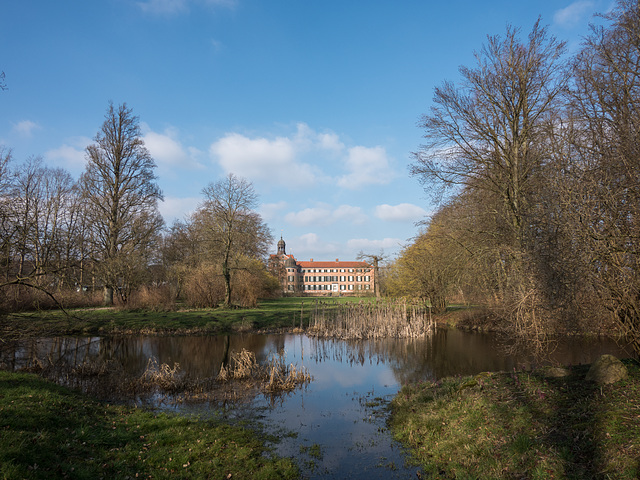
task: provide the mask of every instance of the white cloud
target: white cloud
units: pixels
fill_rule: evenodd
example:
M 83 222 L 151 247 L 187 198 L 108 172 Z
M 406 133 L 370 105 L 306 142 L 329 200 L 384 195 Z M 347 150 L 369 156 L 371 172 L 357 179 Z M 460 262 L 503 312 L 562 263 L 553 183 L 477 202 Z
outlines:
M 13 125 L 13 131 L 18 134 L 23 136 L 28 137 L 32 136 L 34 131 L 40 128 L 38 124 L 32 121 L 28 120 L 23 120 Z
M 79 170 L 84 168 L 86 163 L 85 152 L 86 147 L 92 143 L 91 139 L 87 137 L 77 137 L 69 139 L 69 143 L 66 143 L 55 149 L 45 152 L 44 157 L 50 162 L 71 170 Z
M 282 201 L 275 203 L 270 203 L 262 204 L 259 208 L 259 212 L 262 218 L 266 221 L 273 220 L 278 218 L 280 212 L 287 207 L 287 202 Z
M 167 223 L 170 224 L 175 220 L 183 220 L 195 211 L 202 199 L 198 197 L 185 197 L 187 198 L 169 197 L 165 196 L 163 201 L 159 203 L 159 211 Z
M 143 138 L 145 145 L 154 159 L 160 167 L 171 168 L 175 167 L 196 169 L 204 167 L 195 159 L 202 154 L 199 150 L 191 147 L 185 148 L 177 138 L 177 132 L 171 128 L 165 129 L 165 133 L 158 133 L 150 130 L 147 125 L 143 124 L 142 128 L 144 132 Z
M 287 136 L 267 137 L 263 136 L 251 137 L 233 131 L 211 144 L 209 151 L 213 160 L 219 164 L 226 173 L 233 173 L 253 181 L 265 180 L 272 184 L 286 186 L 292 188 L 304 188 L 322 183 L 353 190 L 369 185 L 387 184 L 396 176 L 390 166 L 386 150 L 380 146 L 372 147 L 354 146 L 347 149 L 336 133 L 328 131 L 317 132 L 304 123 L 298 123 L 294 132 Z M 323 166 L 336 163 L 338 162 L 346 173 L 337 179 L 323 172 Z
M 332 150 L 338 152 L 344 149 L 344 144 L 340 140 L 338 135 L 334 133 L 326 133 L 324 134 L 319 134 L 318 137 L 319 142 L 322 148 L 326 150 Z
M 327 226 L 342 221 L 360 225 L 366 222 L 367 218 L 360 207 L 345 205 L 341 205 L 337 208 L 333 209 L 325 205 L 321 205 L 313 208 L 307 208 L 298 212 L 291 212 L 285 215 L 284 220 L 291 224 L 305 226 L 313 225 L 320 226 Z
M 348 171 L 348 173 L 338 179 L 337 184 L 342 187 L 355 190 L 367 185 L 377 185 L 389 183 L 391 179 L 395 176 L 391 170 L 385 149 L 381 146 L 371 147 L 357 146 L 349 149 L 348 157 L 345 162 L 345 166 Z
M 211 145 L 210 153 L 217 158 L 220 165 L 226 173 L 233 173 L 251 180 L 268 180 L 276 184 L 295 186 L 315 182 L 315 175 L 311 166 L 307 164 L 297 162 L 297 155 L 298 147 L 292 139 L 284 137 L 278 137 L 274 139 L 260 138 L 250 138 L 237 133 L 230 133 Z
M 584 20 L 594 12 L 596 6 L 594 1 L 586 0 L 579 0 L 564 8 L 556 11 L 553 18 L 556 25 L 565 28 L 572 28 Z
M 363 212 L 361 207 L 357 207 L 348 205 L 342 205 L 333 211 L 333 218 L 337 221 L 347 221 L 353 224 L 360 225 L 365 223 L 368 217 Z
M 324 226 L 334 223 L 334 221 L 331 210 L 325 207 L 317 207 L 313 208 L 309 208 L 296 212 L 290 212 L 284 216 L 285 221 L 291 224 L 305 226 L 311 225 Z
M 414 222 L 418 221 L 426 216 L 428 212 L 419 206 L 407 203 L 401 203 L 403 204 L 393 205 L 384 204 L 376 206 L 375 211 L 375 216 L 383 221 L 402 222 L 410 221 Z
M 322 242 L 316 233 L 307 233 L 298 237 L 291 242 L 292 247 L 291 249 L 288 247 L 287 251 L 295 255 L 297 260 L 307 260 L 313 258 L 316 260 L 325 260 L 329 257 L 335 256 L 339 251 L 339 247 L 334 243 L 323 241 Z
M 333 132 L 318 133 L 308 126 L 306 123 L 301 122 L 296 125 L 297 130 L 292 140 L 296 146 L 298 151 L 305 151 L 312 150 L 337 153 L 344 149 L 344 145 L 340 140 L 338 135 Z

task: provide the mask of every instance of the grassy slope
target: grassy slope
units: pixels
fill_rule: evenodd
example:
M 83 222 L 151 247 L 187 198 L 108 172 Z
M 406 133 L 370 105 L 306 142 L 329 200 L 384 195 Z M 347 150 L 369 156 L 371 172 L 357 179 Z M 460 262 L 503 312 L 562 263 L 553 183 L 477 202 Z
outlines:
M 310 315 L 316 304 L 316 299 L 299 297 L 262 300 L 257 308 L 245 308 L 229 309 L 219 308 L 170 311 L 132 311 L 110 308 L 86 309 L 76 309 L 69 312 L 72 316 L 68 316 L 57 310 L 11 314 L 0 318 L 0 337 L 59 335 L 86 335 L 124 333 L 221 333 L 237 330 L 262 330 L 299 327 L 302 319 L 304 327 L 308 325 Z M 319 300 L 327 303 L 369 301 L 370 297 L 363 298 L 353 297 L 332 297 Z
M 264 445 L 252 431 L 238 426 L 225 425 L 214 420 L 201 420 L 151 412 L 132 408 L 106 405 L 52 384 L 32 375 L 0 372 L 0 477 L 7 479 L 19 478 L 34 479 L 67 478 L 108 479 L 141 478 L 298 478 L 298 469 L 290 459 L 279 459 L 270 457 Z
M 443 379 L 437 383 L 423 383 L 404 386 L 392 403 L 392 426 L 395 436 L 409 448 L 414 458 L 424 467 L 424 478 L 479 478 L 484 479 L 507 478 L 591 478 L 640 479 L 640 368 L 637 363 L 627 362 L 630 378 L 617 384 L 601 387 L 583 380 L 588 367 L 573 367 L 568 378 L 547 378 L 541 373 L 522 372 L 483 374 L 473 377 Z

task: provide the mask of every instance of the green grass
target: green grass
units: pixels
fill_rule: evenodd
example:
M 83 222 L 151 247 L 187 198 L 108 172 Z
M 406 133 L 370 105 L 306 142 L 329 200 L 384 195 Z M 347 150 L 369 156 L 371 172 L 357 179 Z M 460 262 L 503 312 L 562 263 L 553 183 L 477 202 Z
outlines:
M 131 310 L 112 308 L 80 309 L 69 310 L 71 317 L 58 310 L 16 313 L 0 317 L 0 338 L 53 335 L 95 335 L 141 333 L 145 334 L 206 334 L 225 333 L 235 331 L 290 329 L 308 326 L 310 316 L 316 304 L 316 298 L 285 297 L 260 301 L 257 308 L 232 308 L 184 309 L 173 311 L 163 311 Z M 371 301 L 372 297 L 325 297 L 317 300 L 330 304 L 365 301 Z
M 600 387 L 584 380 L 588 367 L 574 367 L 567 378 L 547 378 L 541 373 L 518 372 L 511 373 L 481 374 L 475 377 L 449 378 L 433 383 L 410 384 L 404 387 L 393 400 L 391 424 L 395 437 L 409 448 L 413 457 L 423 468 L 423 478 L 469 478 L 486 479 L 507 478 L 636 479 L 640 477 L 640 366 L 628 360 L 629 378 L 614 385 Z
M 163 414 L 127 407 L 107 405 L 43 380 L 33 375 L 0 372 L 0 478 L 7 479 L 21 478 L 28 479 L 73 478 L 79 479 L 174 478 L 249 478 L 264 479 L 297 478 L 300 472 L 292 460 L 273 457 L 255 431 L 239 426 L 233 426 L 217 421 Z

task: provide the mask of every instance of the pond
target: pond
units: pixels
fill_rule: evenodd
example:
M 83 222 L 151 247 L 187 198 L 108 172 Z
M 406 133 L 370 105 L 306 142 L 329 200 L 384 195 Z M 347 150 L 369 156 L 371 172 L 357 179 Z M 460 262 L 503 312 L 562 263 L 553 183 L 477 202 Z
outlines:
M 72 366 L 91 360 L 117 362 L 129 375 L 142 375 L 151 359 L 173 366 L 177 362 L 184 374 L 194 379 L 216 377 L 227 353 L 244 349 L 254 352 L 259 362 L 283 350 L 286 363 L 306 368 L 313 380 L 305 386 L 280 396 L 258 395 L 247 401 L 224 407 L 225 415 L 232 419 L 248 417 L 259 421 L 271 432 L 283 438 L 275 447 L 278 455 L 296 457 L 306 478 L 416 478 L 417 468 L 405 464 L 406 458 L 400 446 L 393 441 L 386 425 L 387 415 L 385 406 L 404 383 L 439 379 L 446 376 L 475 374 L 484 371 L 507 371 L 534 366 L 533 360 L 525 355 L 518 356 L 506 355 L 494 335 L 453 330 L 437 330 L 430 338 L 405 340 L 347 341 L 315 338 L 300 334 L 205 336 L 76 338 L 34 339 L 24 341 L 0 352 L 0 366 L 5 369 L 21 369 L 34 362 L 34 358 L 56 360 Z M 602 353 L 609 353 L 622 357 L 628 356 L 614 341 L 600 339 L 584 340 L 575 338 L 566 341 L 554 351 L 553 360 L 565 365 L 589 364 Z M 153 397 L 149 400 L 157 407 L 188 413 L 206 414 L 211 411 L 219 412 L 221 405 L 209 402 L 166 402 L 164 397 Z

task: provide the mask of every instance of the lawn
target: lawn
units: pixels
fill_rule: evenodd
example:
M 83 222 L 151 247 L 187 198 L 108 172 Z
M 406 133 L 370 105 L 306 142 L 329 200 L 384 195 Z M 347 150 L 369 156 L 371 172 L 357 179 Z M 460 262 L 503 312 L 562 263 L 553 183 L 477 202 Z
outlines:
M 78 479 L 187 478 L 238 478 L 279 479 L 298 478 L 298 468 L 291 459 L 274 457 L 266 444 L 267 440 L 276 441 L 259 431 L 257 426 L 231 425 L 211 418 L 205 419 L 160 413 L 129 407 L 108 405 L 48 382 L 34 375 L 0 372 L 0 477 L 6 479 L 22 478 L 31 479 L 74 478 Z
M 71 309 L 66 313 L 59 310 L 47 310 L 16 313 L 0 316 L 0 338 L 10 338 L 31 336 L 79 335 L 138 334 L 214 334 L 238 331 L 267 331 L 298 328 L 308 326 L 310 316 L 318 302 L 331 305 L 349 302 L 372 301 L 372 297 L 326 297 L 319 299 L 307 297 L 287 297 L 276 299 L 261 300 L 256 308 L 229 308 L 179 309 L 167 311 L 133 310 L 118 308 L 99 308 Z
M 640 478 L 640 366 L 635 361 L 626 361 L 630 378 L 615 384 L 601 387 L 584 379 L 589 367 L 577 366 L 570 369 L 570 376 L 563 378 L 548 377 L 543 372 L 484 373 L 473 377 L 448 378 L 435 382 L 405 385 L 392 402 L 392 427 L 395 437 L 408 447 L 414 460 L 423 467 L 422 478 L 471 478 L 482 479 L 513 478 L 532 479 L 565 478 L 582 479 L 601 478 L 630 480 Z

